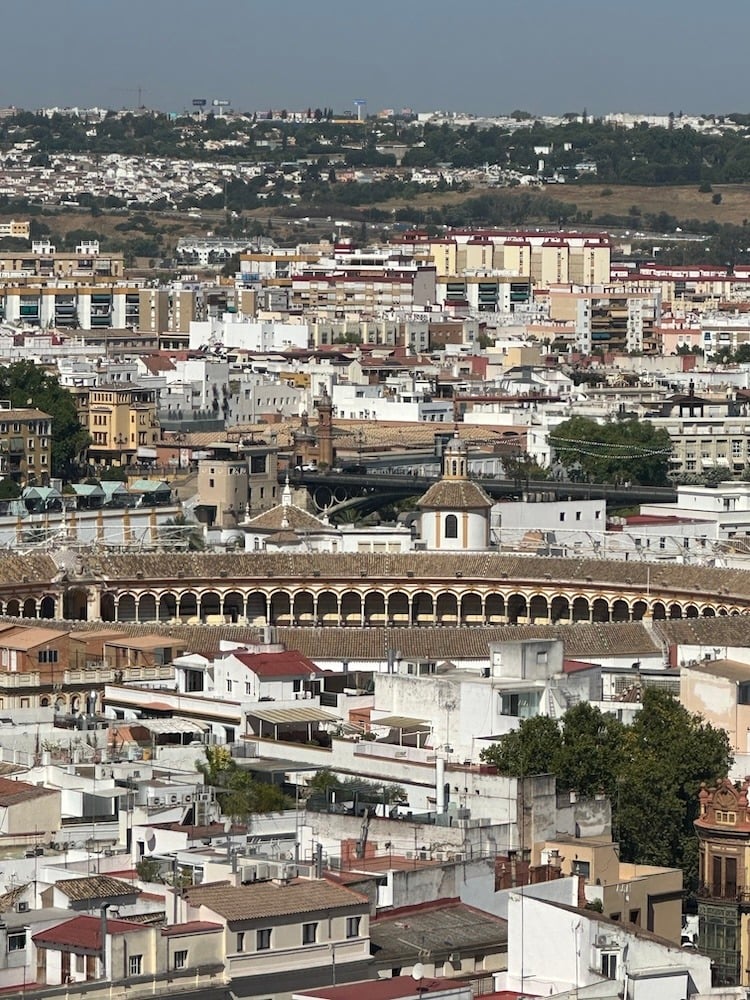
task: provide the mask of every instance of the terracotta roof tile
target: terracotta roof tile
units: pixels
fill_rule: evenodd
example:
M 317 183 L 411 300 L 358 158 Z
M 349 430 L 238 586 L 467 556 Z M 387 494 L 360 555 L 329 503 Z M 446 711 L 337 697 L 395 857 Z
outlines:
M 56 887 L 72 901 L 80 901 L 137 894 L 139 889 L 129 882 L 106 875 L 97 875 L 78 878 L 64 879 L 57 882 Z
M 419 508 L 447 509 L 456 511 L 491 508 L 494 503 L 481 486 L 469 480 L 449 480 L 445 479 L 433 484 L 416 503 Z
M 36 945 L 53 949 L 62 949 L 77 952 L 101 952 L 102 940 L 102 922 L 99 916 L 80 915 L 33 935 L 33 940 Z M 111 935 L 118 935 L 136 931 L 143 931 L 143 926 L 135 922 L 112 919 L 107 919 L 107 932 Z
M 28 801 L 45 796 L 57 794 L 56 790 L 39 786 L 25 782 L 0 777 L 0 806 L 5 807 Z
M 329 909 L 359 908 L 368 905 L 364 897 L 342 886 L 336 885 L 324 880 L 298 880 L 283 884 L 263 882 L 235 888 L 225 884 L 190 887 L 184 893 L 189 904 L 204 906 L 222 916 L 230 923 L 297 914 L 317 912 Z

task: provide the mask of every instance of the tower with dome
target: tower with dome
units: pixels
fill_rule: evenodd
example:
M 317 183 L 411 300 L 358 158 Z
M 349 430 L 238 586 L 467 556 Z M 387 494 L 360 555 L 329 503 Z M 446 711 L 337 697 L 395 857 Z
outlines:
M 456 434 L 444 448 L 441 479 L 430 487 L 417 503 L 420 514 L 420 537 L 428 551 L 482 551 L 490 548 L 490 513 L 493 502 L 486 492 L 469 478 L 467 447 Z

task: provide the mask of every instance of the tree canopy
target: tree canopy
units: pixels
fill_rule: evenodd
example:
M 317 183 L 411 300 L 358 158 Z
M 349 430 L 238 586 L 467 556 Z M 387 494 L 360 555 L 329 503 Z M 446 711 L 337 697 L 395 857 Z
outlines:
M 290 803 L 288 798 L 277 786 L 256 780 L 234 760 L 228 748 L 221 746 L 206 746 L 205 751 L 205 760 L 196 762 L 197 769 L 204 777 L 206 784 L 215 787 L 217 800 L 223 813 L 238 821 L 246 820 L 250 815 L 274 812 L 286 808 Z
M 558 426 L 550 436 L 550 442 L 559 461 L 573 479 L 588 479 L 595 482 L 630 482 L 653 486 L 666 485 L 672 447 L 668 431 L 655 428 L 650 422 L 633 419 L 612 421 L 602 424 L 585 417 L 573 417 Z
M 406 804 L 408 799 L 403 787 L 397 784 L 377 783 L 357 778 L 341 778 L 328 768 L 324 768 L 315 773 L 308 781 L 309 794 L 306 803 L 307 808 L 317 811 L 323 811 L 329 809 L 334 801 L 338 803 L 352 803 L 352 811 L 357 814 L 365 809 L 372 812 L 379 806 L 393 806 Z
M 657 687 L 644 690 L 642 708 L 630 727 L 585 702 L 567 711 L 560 726 L 554 719 L 539 717 L 523 720 L 520 727 L 481 752 L 483 760 L 496 765 L 501 773 L 519 776 L 547 773 L 555 775 L 561 788 L 577 791 L 582 797 L 605 793 L 611 800 L 613 815 L 613 835 L 620 845 L 620 858 L 634 863 L 681 867 L 685 873 L 687 888 L 695 884 L 697 868 L 697 844 L 693 824 L 698 815 L 698 793 L 701 782 L 727 776 L 732 757 L 727 734 L 688 712 L 673 696 Z
M 21 408 L 31 406 L 37 408 L 52 416 L 52 428 L 51 473 L 67 478 L 82 451 L 88 446 L 90 439 L 88 432 L 79 422 L 74 400 L 69 390 L 60 384 L 56 376 L 43 370 L 30 361 L 20 361 L 0 369 L 0 399 L 10 400 L 12 406 Z

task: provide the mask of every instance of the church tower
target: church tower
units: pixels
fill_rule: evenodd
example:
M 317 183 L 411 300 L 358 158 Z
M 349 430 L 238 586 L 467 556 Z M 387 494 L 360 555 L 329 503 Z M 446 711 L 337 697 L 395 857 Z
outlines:
M 428 550 L 451 551 L 482 551 L 490 547 L 490 512 L 493 502 L 483 489 L 469 479 L 467 446 L 462 442 L 456 433 L 443 451 L 442 474 L 441 480 L 432 485 L 420 499 L 417 506 L 420 511 L 420 536 Z

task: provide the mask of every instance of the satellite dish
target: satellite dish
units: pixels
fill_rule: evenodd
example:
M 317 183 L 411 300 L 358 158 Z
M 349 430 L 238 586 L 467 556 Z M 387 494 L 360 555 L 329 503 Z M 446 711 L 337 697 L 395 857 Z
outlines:
M 414 966 L 411 973 L 412 978 L 417 982 L 419 982 L 423 979 L 425 974 L 424 967 L 423 963 L 417 962 Z

